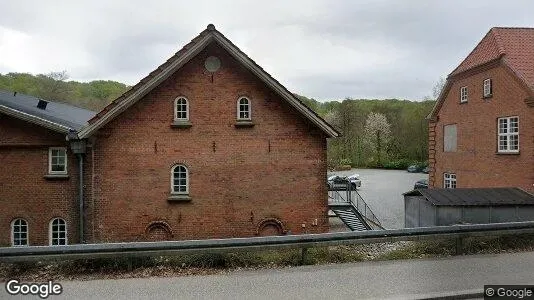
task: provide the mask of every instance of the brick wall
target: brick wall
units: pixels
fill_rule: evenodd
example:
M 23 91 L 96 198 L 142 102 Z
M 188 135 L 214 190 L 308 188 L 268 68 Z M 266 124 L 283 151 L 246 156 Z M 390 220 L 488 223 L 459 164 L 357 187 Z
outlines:
M 497 64 L 476 71 L 455 79 L 439 113 L 439 120 L 430 124 L 429 131 L 429 146 L 430 152 L 429 162 L 431 166 L 430 179 L 430 185 L 436 187 L 443 187 L 443 172 L 457 173 L 457 187 L 519 187 L 534 193 L 534 166 L 533 162 L 534 146 L 533 108 L 526 105 L 523 100 L 528 97 L 528 93 L 515 76 L 504 66 Z M 497 118 L 507 116 L 519 116 L 519 126 L 520 154 L 497 154 Z M 443 126 L 457 123 L 457 152 L 443 152 Z M 486 99 L 482 98 L 483 80 L 491 77 L 493 86 L 493 97 Z M 468 103 L 460 103 L 460 90 L 461 86 L 468 86 Z
M 67 146 L 64 135 L 5 115 L 0 115 L 0 165 L 2 169 L 0 173 L 0 205 L 2 209 L 0 215 L 0 246 L 8 246 L 11 242 L 11 222 L 16 218 L 24 218 L 28 223 L 30 245 L 48 245 L 49 223 L 54 217 L 62 217 L 67 223 L 68 242 L 78 242 L 77 230 L 78 226 L 76 196 L 77 176 L 76 159 L 72 153 L 68 153 L 68 167 L 69 179 L 51 180 L 43 178 L 48 172 L 48 148 L 52 146 Z
M 161 228 L 148 228 L 155 222 L 166 223 L 172 234 L 172 239 L 185 239 L 254 236 L 265 219 L 281 220 L 285 230 L 294 233 L 315 233 L 328 231 L 326 176 L 326 136 L 304 118 L 221 48 L 212 44 L 155 89 L 100 130 L 92 142 L 93 154 L 88 167 L 91 186 L 88 212 L 94 217 L 89 234 L 97 242 L 158 239 L 162 236 Z M 171 167 L 178 163 L 186 165 L 189 170 L 189 188 L 190 202 L 169 202 Z M 173 119 L 173 102 L 178 95 L 189 99 L 191 128 L 170 128 Z M 248 96 L 252 103 L 252 119 L 255 124 L 253 128 L 235 128 L 236 102 L 239 96 Z M 222 68 L 212 75 L 204 69 L 204 59 L 213 54 L 221 59 Z M 273 223 L 269 223 L 263 233 L 271 231 Z

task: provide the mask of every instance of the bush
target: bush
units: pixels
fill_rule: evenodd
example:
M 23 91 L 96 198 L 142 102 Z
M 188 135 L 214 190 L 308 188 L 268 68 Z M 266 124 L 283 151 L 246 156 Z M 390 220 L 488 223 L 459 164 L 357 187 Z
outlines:
M 414 165 L 416 165 L 418 169 L 422 170 L 424 168 L 428 166 L 428 161 L 420 162 L 408 159 L 399 159 L 397 160 L 388 161 L 383 164 L 383 168 L 388 169 L 393 169 L 406 170 L 409 166 Z
M 395 160 L 386 162 L 383 164 L 383 168 L 388 169 L 398 169 L 403 170 L 407 169 L 410 165 L 416 164 L 413 160 L 407 159 L 397 159 L 399 160 Z

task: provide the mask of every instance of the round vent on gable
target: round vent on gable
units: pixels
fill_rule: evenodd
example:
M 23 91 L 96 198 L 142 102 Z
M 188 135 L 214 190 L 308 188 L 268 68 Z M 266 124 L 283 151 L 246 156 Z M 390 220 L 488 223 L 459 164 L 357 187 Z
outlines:
M 217 71 L 220 67 L 221 66 L 221 62 L 220 59 L 214 56 L 209 56 L 205 61 L 205 67 L 207 71 L 212 72 L 212 73 Z

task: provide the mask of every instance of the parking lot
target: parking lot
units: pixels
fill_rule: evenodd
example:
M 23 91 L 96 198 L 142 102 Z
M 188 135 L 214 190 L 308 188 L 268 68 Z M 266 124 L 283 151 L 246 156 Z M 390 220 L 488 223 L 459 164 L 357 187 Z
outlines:
M 404 228 L 404 202 L 402 193 L 412 190 L 414 183 L 418 180 L 428 178 L 428 174 L 420 173 L 409 173 L 403 170 L 362 169 L 352 169 L 348 171 L 329 172 L 327 176 L 334 175 L 348 176 L 355 173 L 360 174 L 362 185 L 358 191 L 386 229 Z

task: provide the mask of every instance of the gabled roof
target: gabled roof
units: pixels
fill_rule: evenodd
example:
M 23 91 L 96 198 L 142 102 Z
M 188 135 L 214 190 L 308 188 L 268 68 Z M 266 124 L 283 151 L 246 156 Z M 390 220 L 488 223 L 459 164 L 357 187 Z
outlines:
M 435 106 L 428 118 L 433 119 L 441 107 L 451 85 L 451 81 L 457 76 L 473 69 L 495 61 L 499 61 L 511 70 L 531 93 L 534 94 L 534 28 L 495 27 L 490 30 L 466 58 L 449 75 L 447 79 L 447 83 L 438 98 Z
M 0 112 L 22 120 L 42 126 L 61 133 L 67 133 L 71 130 L 78 130 L 88 124 L 88 120 L 95 116 L 95 112 L 62 103 L 54 102 L 46 100 L 47 104 L 45 109 L 41 109 L 36 106 L 41 99 L 31 96 L 13 92 L 5 91 L 0 91 Z
M 270 88 L 278 94 L 300 113 L 318 127 L 329 137 L 335 137 L 339 136 L 339 132 L 303 103 L 251 59 L 221 33 L 215 29 L 214 25 L 210 24 L 207 28 L 164 63 L 134 86 L 107 106 L 89 121 L 89 125 L 83 128 L 79 133 L 79 138 L 87 138 L 99 129 L 139 100 L 149 92 L 174 73 L 194 57 L 208 45 L 212 42 L 216 42 L 233 56 L 240 63 L 260 79 Z
M 534 195 L 528 193 L 518 188 L 460 188 L 456 189 L 419 189 L 409 192 L 403 194 L 406 196 L 422 196 L 434 205 L 439 206 L 491 206 L 514 205 L 534 205 Z

